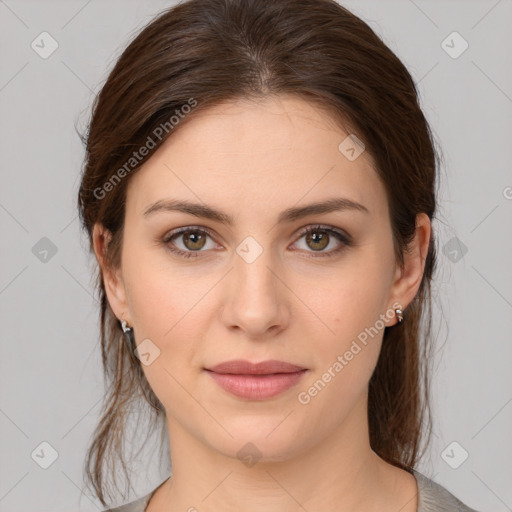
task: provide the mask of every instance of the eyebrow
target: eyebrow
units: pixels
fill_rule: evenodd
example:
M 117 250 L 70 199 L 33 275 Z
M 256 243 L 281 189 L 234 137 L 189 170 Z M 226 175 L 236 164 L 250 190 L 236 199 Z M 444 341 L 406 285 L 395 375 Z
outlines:
M 233 226 L 234 222 L 233 217 L 223 212 L 208 205 L 181 200 L 167 199 L 165 200 L 160 200 L 152 204 L 144 211 L 143 216 L 147 218 L 159 212 L 168 212 L 173 211 L 186 213 L 199 217 L 216 221 L 229 226 Z M 369 210 L 363 205 L 359 203 L 346 198 L 335 198 L 324 201 L 313 203 L 305 206 L 289 208 L 280 213 L 277 223 L 292 222 L 311 215 L 328 213 L 338 211 L 358 211 L 369 214 Z

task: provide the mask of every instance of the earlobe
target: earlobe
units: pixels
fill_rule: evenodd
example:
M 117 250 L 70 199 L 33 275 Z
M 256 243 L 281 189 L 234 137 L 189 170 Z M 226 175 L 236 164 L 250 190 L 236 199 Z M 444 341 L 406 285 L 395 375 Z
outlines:
M 111 233 L 98 223 L 94 225 L 93 234 L 93 242 L 95 255 L 101 270 L 107 298 L 111 308 L 117 318 L 125 318 L 127 309 L 126 294 L 121 272 L 121 269 L 113 269 L 107 264 L 106 255 L 108 244 L 111 240 Z

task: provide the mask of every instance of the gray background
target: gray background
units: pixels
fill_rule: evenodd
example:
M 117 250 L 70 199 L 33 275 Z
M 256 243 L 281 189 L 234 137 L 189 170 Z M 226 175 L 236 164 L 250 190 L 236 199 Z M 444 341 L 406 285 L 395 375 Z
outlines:
M 2 265 L 0 271 L 1 350 L 0 367 L 0 511 L 100 511 L 98 501 L 83 493 L 82 466 L 87 443 L 98 417 L 103 385 L 99 359 L 98 310 L 92 287 L 93 258 L 87 254 L 85 238 L 80 235 L 75 203 L 83 151 L 73 125 L 83 130 L 92 100 L 127 40 L 171 1 L 40 1 L 0 0 L 0 146 L 1 164 L 0 213 Z M 423 107 L 444 152 L 439 217 L 434 223 L 439 242 L 439 270 L 434 289 L 436 304 L 435 331 L 439 348 L 432 385 L 434 428 L 432 449 L 417 469 L 441 484 L 467 504 L 480 511 L 512 510 L 512 342 L 512 273 L 510 268 L 512 209 L 511 136 L 512 92 L 511 51 L 512 1 L 349 1 L 343 3 L 368 22 L 405 63 L 419 84 Z M 168 476 L 168 469 L 158 466 L 156 452 L 140 456 L 134 468 L 134 487 L 130 498 L 147 493 Z M 30 45 L 45 30 L 59 43 L 56 51 L 44 60 Z M 46 470 L 40 466 L 50 462 L 52 448 L 40 444 L 47 441 L 59 456 Z M 463 40 L 449 35 L 456 30 L 470 46 L 459 56 Z M 460 465 L 465 450 L 469 457 Z

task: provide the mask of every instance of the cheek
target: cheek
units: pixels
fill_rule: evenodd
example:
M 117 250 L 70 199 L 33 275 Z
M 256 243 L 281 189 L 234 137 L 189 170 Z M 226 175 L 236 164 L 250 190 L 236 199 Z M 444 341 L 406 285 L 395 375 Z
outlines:
M 171 374 L 180 380 L 187 369 L 198 365 L 194 360 L 197 349 L 196 343 L 204 331 L 205 315 L 202 301 L 212 286 L 209 280 L 194 279 L 193 270 L 181 271 L 159 255 L 149 251 L 138 254 L 134 251 L 125 261 L 127 278 L 126 282 L 131 311 L 136 325 L 137 345 L 148 338 L 156 347 L 155 351 L 158 355 L 153 364 L 143 367 L 148 380 L 158 394 L 160 389 L 166 389 L 166 395 L 175 384 Z M 164 397 L 159 396 L 162 402 Z
M 324 280 L 321 289 L 313 295 L 308 295 L 308 303 L 330 329 L 329 333 L 332 340 L 347 340 L 357 336 L 361 331 L 374 325 L 384 311 L 389 291 L 389 283 L 386 272 L 378 261 L 369 261 L 367 257 L 365 264 L 362 257 L 357 265 L 346 265 L 338 272 L 331 274 L 329 279 Z
M 327 280 L 320 291 L 309 297 L 311 308 L 321 318 L 323 335 L 318 345 L 322 347 L 316 356 L 315 377 L 321 376 L 319 386 L 326 382 L 328 387 L 339 396 L 355 396 L 365 387 L 373 372 L 379 356 L 385 323 L 381 315 L 385 312 L 386 302 L 389 291 L 389 283 L 386 277 L 383 259 L 379 260 L 373 251 L 367 251 L 366 254 L 361 253 L 359 258 L 341 269 Z
M 372 304 L 372 295 L 352 293 L 349 287 L 345 291 L 330 294 L 329 308 L 325 307 L 330 329 L 317 343 L 318 350 L 315 355 L 315 364 L 311 376 L 298 391 L 297 399 L 306 412 L 312 413 L 315 409 L 325 420 L 324 428 L 342 421 L 366 392 L 367 386 L 376 366 L 380 352 L 384 325 L 379 320 L 376 304 Z
M 187 410 L 191 408 L 190 393 L 195 394 L 195 382 L 192 378 L 191 369 L 197 366 L 196 358 L 198 334 L 203 328 L 198 322 L 198 318 L 201 314 L 200 299 L 208 291 L 188 277 L 184 277 L 175 272 L 157 265 L 143 264 L 139 259 L 139 267 L 134 272 L 130 282 L 131 307 L 137 326 L 137 344 L 148 338 L 155 345 L 149 345 L 156 355 L 150 365 L 141 365 L 150 386 L 167 411 L 172 414 L 182 409 Z
M 133 257 L 126 261 L 128 296 L 131 310 L 140 333 L 145 337 L 153 337 L 161 343 L 171 339 L 176 330 L 181 332 L 188 323 L 188 317 L 193 316 L 195 310 L 201 299 L 208 291 L 208 283 L 203 280 L 195 279 L 192 270 L 182 270 L 168 261 L 163 253 L 164 248 L 139 254 L 133 253 Z

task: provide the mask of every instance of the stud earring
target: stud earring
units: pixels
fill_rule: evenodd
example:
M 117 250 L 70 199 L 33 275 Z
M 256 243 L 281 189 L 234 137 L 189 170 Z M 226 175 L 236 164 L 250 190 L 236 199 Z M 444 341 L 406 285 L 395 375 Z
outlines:
M 396 316 L 399 324 L 403 321 L 403 314 L 402 310 L 397 308 L 398 309 L 395 309 Z
M 121 324 L 123 331 L 126 340 L 129 345 L 133 345 L 134 343 L 134 335 L 132 327 L 128 327 L 126 320 L 121 320 Z
M 124 333 L 126 333 L 132 330 L 132 328 L 128 326 L 126 320 L 122 320 L 121 325 Z

